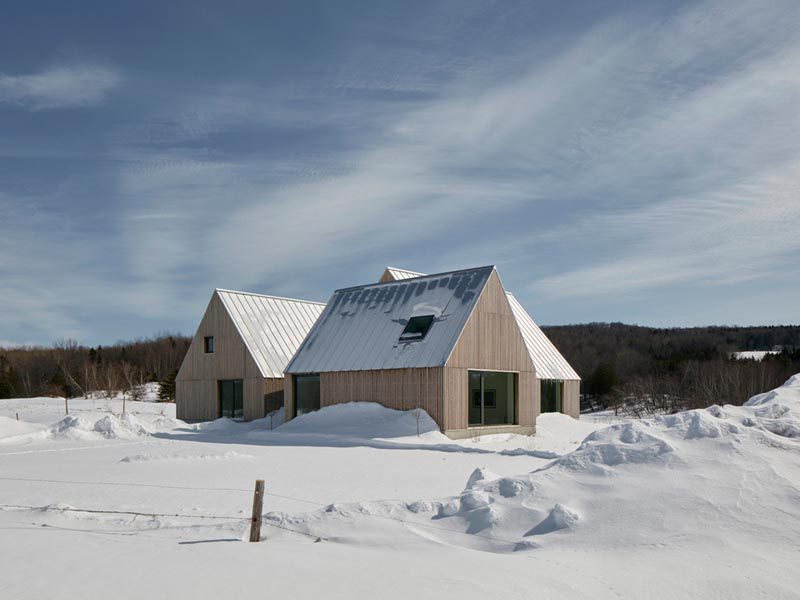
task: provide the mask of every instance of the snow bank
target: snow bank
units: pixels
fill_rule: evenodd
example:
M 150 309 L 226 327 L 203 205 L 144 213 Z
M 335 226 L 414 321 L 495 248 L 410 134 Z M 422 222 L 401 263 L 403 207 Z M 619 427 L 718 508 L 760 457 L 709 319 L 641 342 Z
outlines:
M 55 424 L 49 431 L 49 437 L 56 439 L 96 439 L 100 437 L 108 439 L 134 439 L 141 436 L 147 436 L 151 433 L 138 418 L 129 412 L 120 416 L 114 415 L 107 415 L 95 421 L 80 416 L 68 415 Z
M 614 472 L 609 468 L 631 463 L 641 464 L 664 463 L 675 458 L 675 448 L 663 439 L 648 431 L 646 425 L 636 422 L 613 425 L 590 434 L 576 450 L 562 457 L 547 467 L 558 467 L 575 471 L 587 471 L 595 473 L 606 474 Z
M 8 417 L 0 416 L 0 442 L 15 442 L 27 437 L 33 436 L 42 438 L 46 435 L 44 426 L 14 419 Z
M 353 402 L 324 407 L 317 411 L 296 417 L 281 427 L 280 432 L 334 435 L 355 438 L 374 439 L 413 438 L 418 441 L 417 433 L 419 424 L 419 436 L 430 441 L 451 443 L 453 441 L 441 434 L 435 421 L 422 409 L 403 411 L 387 408 L 377 403 L 365 402 Z

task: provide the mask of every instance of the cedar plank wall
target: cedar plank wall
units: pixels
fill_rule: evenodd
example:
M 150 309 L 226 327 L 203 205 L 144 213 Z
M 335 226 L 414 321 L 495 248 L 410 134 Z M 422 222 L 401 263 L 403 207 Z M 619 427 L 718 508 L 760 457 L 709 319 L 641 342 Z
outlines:
M 576 419 L 580 418 L 580 380 L 565 380 L 564 385 L 562 403 L 563 404 L 562 409 L 563 413 L 568 415 Z
M 320 373 L 321 401 L 322 407 L 334 404 L 357 401 L 377 402 L 389 408 L 404 410 L 410 410 L 418 407 L 426 410 L 439 426 L 443 427 L 442 402 L 442 368 L 430 368 L 398 369 L 361 371 L 327 372 Z
M 245 418 L 250 419 L 263 416 L 265 381 L 221 301 L 215 291 L 207 308 L 176 378 L 176 410 L 178 418 L 184 420 L 215 420 L 219 415 L 217 381 L 225 379 L 243 379 L 243 399 Z M 215 339 L 215 352 L 211 354 L 204 353 L 204 337 L 213 335 Z
M 466 429 L 468 425 L 468 370 L 518 371 L 518 425 L 533 427 L 540 410 L 539 386 L 535 374 L 535 369 L 496 271 L 493 271 L 444 368 L 444 422 L 446 430 Z

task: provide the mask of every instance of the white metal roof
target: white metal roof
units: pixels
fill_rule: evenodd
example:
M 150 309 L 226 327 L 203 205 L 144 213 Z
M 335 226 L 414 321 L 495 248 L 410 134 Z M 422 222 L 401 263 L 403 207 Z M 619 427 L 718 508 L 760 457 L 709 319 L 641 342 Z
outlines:
M 555 347 L 549 339 L 511 293 L 507 292 L 507 296 L 513 312 L 536 370 L 537 378 L 544 379 L 579 380 L 579 376 Z
M 335 291 L 320 317 L 286 369 L 287 372 L 299 373 L 433 367 L 444 365 L 494 268 L 490 266 L 419 277 L 405 281 L 372 284 Z M 423 340 L 400 342 L 399 338 L 410 317 L 432 314 L 437 317 Z
M 263 377 L 281 378 L 287 364 L 310 330 L 325 307 L 322 303 L 219 289 L 215 290 L 235 325 L 259 369 Z
M 392 267 L 388 266 L 384 272 L 381 279 L 385 279 L 387 275 L 391 280 L 396 281 L 420 277 L 425 275 L 425 274 L 408 270 Z

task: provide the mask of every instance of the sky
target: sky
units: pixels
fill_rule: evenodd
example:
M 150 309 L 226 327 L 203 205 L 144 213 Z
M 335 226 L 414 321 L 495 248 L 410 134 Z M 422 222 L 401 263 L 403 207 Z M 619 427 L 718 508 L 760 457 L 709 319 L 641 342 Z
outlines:
M 0 345 L 45 344 L 68 337 L 93 346 L 166 332 L 193 333 L 215 287 L 326 301 L 332 290 L 377 280 L 386 264 L 428 273 L 491 264 L 540 325 L 611 321 L 666 327 L 714 324 L 797 324 L 800 318 L 800 5 L 795 0 L 680 2 L 529 1 L 193 2 L 9 2 L 0 29 Z

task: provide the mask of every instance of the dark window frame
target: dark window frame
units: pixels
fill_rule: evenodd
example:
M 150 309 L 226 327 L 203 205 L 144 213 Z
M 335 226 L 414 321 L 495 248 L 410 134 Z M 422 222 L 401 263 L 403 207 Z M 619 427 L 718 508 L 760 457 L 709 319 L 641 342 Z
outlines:
M 215 353 L 215 340 L 214 336 L 204 336 L 204 354 L 211 354 Z
M 435 315 L 417 315 L 409 318 L 398 340 L 404 342 L 418 341 L 424 339 L 435 321 Z

